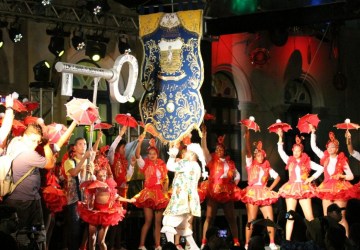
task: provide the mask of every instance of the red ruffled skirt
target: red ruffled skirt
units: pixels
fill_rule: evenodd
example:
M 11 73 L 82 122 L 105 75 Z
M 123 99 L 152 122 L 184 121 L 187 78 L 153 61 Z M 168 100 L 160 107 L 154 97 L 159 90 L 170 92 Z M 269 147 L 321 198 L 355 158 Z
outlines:
M 252 185 L 254 186 L 249 186 L 244 189 L 244 192 L 241 201 L 246 204 L 248 203 L 259 206 L 265 206 L 270 205 L 278 201 L 279 195 L 278 193 L 270 190 L 266 187 L 258 185 Z
M 67 204 L 67 200 L 65 192 L 61 189 L 56 188 L 52 186 L 48 186 L 44 188 L 43 187 L 42 195 L 48 209 L 53 213 L 59 212 L 63 210 L 63 207 Z
M 149 188 L 146 187 L 133 197 L 137 201 L 133 203 L 136 207 L 141 208 L 150 208 L 154 210 L 158 210 L 165 209 L 167 206 L 169 202 L 169 196 L 167 192 L 165 194 L 162 190 L 161 184 L 153 187 Z
M 217 202 L 222 203 L 226 203 L 230 201 L 237 201 L 241 200 L 243 195 L 243 191 L 233 183 L 220 183 L 212 184 L 207 180 L 202 182 L 201 183 L 199 188 L 202 193 L 201 195 L 204 196 L 209 197 Z
M 311 198 L 316 196 L 316 187 L 311 184 L 305 184 L 302 182 L 286 182 L 279 190 L 278 192 L 281 197 L 285 198 L 304 199 Z
M 125 216 L 126 212 L 126 210 L 122 207 L 120 202 L 115 202 L 111 208 L 101 209 L 102 210 L 94 209 L 89 209 L 87 204 L 84 202 L 78 202 L 78 206 L 77 207 L 79 215 L 81 219 L 88 223 L 92 225 L 113 226 L 118 224 L 120 220 L 121 222 Z
M 317 197 L 321 199 L 332 200 L 343 200 L 345 201 L 356 197 L 356 192 L 353 186 L 350 182 L 343 180 L 328 179 L 330 180 L 326 181 L 325 181 L 320 184 L 317 188 Z
M 353 186 L 353 188 L 352 193 L 356 196 L 353 198 L 357 199 L 360 199 L 360 182 L 358 183 Z

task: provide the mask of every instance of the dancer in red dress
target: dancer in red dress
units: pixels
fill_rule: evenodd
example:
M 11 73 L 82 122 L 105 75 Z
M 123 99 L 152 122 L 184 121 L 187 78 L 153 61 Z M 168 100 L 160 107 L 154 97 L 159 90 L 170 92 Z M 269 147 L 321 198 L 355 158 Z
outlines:
M 96 249 L 96 237 L 100 250 L 106 250 L 107 248 L 105 241 L 106 234 L 110 225 L 116 225 L 124 218 L 126 211 L 122 206 L 120 202 L 134 202 L 136 199 L 127 199 L 118 195 L 115 188 L 116 184 L 112 178 L 107 178 L 107 172 L 106 168 L 95 169 L 95 173 L 97 180 L 89 181 L 86 186 L 84 192 L 86 199 L 82 202 L 78 202 L 78 211 L 81 218 L 89 224 L 89 249 L 94 250 Z
M 245 188 L 242 200 L 246 205 L 248 220 L 245 235 L 245 248 L 246 250 L 252 234 L 253 228 L 252 222 L 256 220 L 259 208 L 262 213 L 264 218 L 274 221 L 274 218 L 272 204 L 276 202 L 279 197 L 278 193 L 271 190 L 279 183 L 280 177 L 276 171 L 272 169 L 268 160 L 265 160 L 266 154 L 262 147 L 262 141 L 257 142 L 257 146 L 254 152 L 254 160 L 251 154 L 250 133 L 249 129 L 245 127 L 246 153 L 246 168 L 248 175 L 248 186 Z M 275 227 L 268 227 L 270 241 L 269 248 L 272 249 L 277 249 L 274 239 L 275 235 Z M 267 187 L 267 183 L 270 176 L 274 180 L 270 187 Z
M 343 208 L 342 213 L 342 219 L 339 223 L 345 227 L 347 237 L 349 232 L 349 227 L 345 216 L 346 212 L 345 208 L 346 208 L 348 200 L 356 196 L 355 195 L 353 185 L 348 181 L 353 180 L 354 176 L 349 166 L 347 158 L 343 152 L 338 153 L 339 143 L 333 132 L 329 132 L 329 140 L 326 145 L 326 151 L 323 151 L 318 148 L 316 144 L 316 140 L 315 127 L 310 124 L 311 136 L 311 147 L 315 154 L 320 158 L 320 162 L 324 167 L 324 181 L 317 187 L 317 196 L 322 199 L 323 213 L 326 214 L 327 208 L 330 204 L 335 203 L 341 208 Z
M 235 217 L 234 201 L 240 200 L 242 192 L 240 188 L 236 186 L 240 180 L 240 175 L 236 168 L 235 164 L 229 157 L 225 155 L 224 136 L 220 137 L 214 153 L 210 154 L 206 143 L 207 136 L 206 127 L 203 125 L 202 132 L 203 135 L 201 145 L 203 149 L 207 166 L 209 169 L 209 180 L 201 183 L 201 190 L 207 190 L 207 203 L 206 218 L 203 227 L 202 248 L 206 243 L 206 233 L 209 227 L 212 225 L 217 213 L 218 206 L 221 205 L 223 208 L 225 216 L 230 228 L 233 239 L 233 244 L 236 246 L 240 246 L 238 235 L 238 230 Z
M 154 234 L 156 250 L 161 249 L 160 242 L 160 234 L 163 212 L 169 201 L 169 197 L 167 193 L 168 185 L 168 180 L 166 163 L 158 157 L 159 153 L 157 147 L 151 146 L 148 149 L 148 157 L 144 159 L 141 157 L 140 153 L 145 134 L 141 134 L 138 139 L 138 143 L 135 154 L 138 166 L 145 176 L 144 189 L 133 197 L 137 200 L 134 204 L 136 207 L 143 208 L 145 220 L 144 224 L 141 230 L 141 234 L 139 246 L 139 249 L 146 250 L 145 243 L 146 236 L 151 225 L 155 213 L 155 223 Z
M 301 143 L 301 139 L 297 136 L 296 141 L 292 148 L 293 155 L 288 157 L 283 148 L 283 132 L 280 128 L 278 132 L 279 137 L 278 146 L 278 151 L 281 158 L 286 164 L 286 168 L 289 172 L 289 180 L 280 188 L 278 193 L 281 197 L 285 198 L 287 211 L 295 211 L 298 201 L 300 205 L 307 221 L 312 221 L 314 218 L 312 209 L 311 198 L 316 196 L 316 187 L 312 185 L 312 181 L 318 178 L 323 172 L 323 167 L 317 163 L 313 162 L 307 154 L 303 152 L 304 148 Z M 286 225 L 286 240 L 290 241 L 294 225 L 294 219 L 291 215 L 287 220 Z M 309 177 L 310 170 L 314 170 L 316 171 L 313 175 Z

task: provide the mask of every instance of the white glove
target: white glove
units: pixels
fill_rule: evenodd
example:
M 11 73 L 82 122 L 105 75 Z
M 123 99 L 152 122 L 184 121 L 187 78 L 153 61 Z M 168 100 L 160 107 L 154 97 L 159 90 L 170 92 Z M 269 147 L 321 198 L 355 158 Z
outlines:
M 205 172 L 202 172 L 202 177 L 204 180 L 208 178 L 209 176 L 207 171 L 203 171 Z
M 170 157 L 174 158 L 178 155 L 179 149 L 175 147 L 173 147 L 169 149 L 168 153 Z

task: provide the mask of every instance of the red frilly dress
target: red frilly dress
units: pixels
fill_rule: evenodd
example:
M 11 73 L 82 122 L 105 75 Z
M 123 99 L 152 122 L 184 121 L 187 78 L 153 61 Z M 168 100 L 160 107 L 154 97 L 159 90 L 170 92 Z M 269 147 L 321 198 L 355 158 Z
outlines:
M 282 186 L 280 188 L 278 192 L 281 197 L 286 198 L 302 199 L 311 198 L 316 196 L 316 188 L 312 183 L 304 184 L 304 182 L 309 176 L 311 170 L 310 163 L 310 157 L 306 153 L 302 153 L 302 155 L 299 164 L 296 160 L 294 156 L 290 156 L 287 163 L 286 168 L 289 172 L 289 181 Z M 296 182 L 296 171 L 300 171 L 301 182 Z
M 156 162 L 151 161 L 148 159 L 144 159 L 145 164 L 144 167 L 139 169 L 144 173 L 145 178 L 144 185 L 144 189 L 134 196 L 136 200 L 133 204 L 139 208 L 150 208 L 154 210 L 159 210 L 164 209 L 168 206 L 169 198 L 167 191 L 163 191 L 163 187 L 167 180 L 167 170 L 165 162 L 160 159 L 157 159 Z
M 248 203 L 259 206 L 265 206 L 270 205 L 276 202 L 279 197 L 278 193 L 268 189 L 266 186 L 270 175 L 270 171 L 271 169 L 270 164 L 267 160 L 260 164 L 255 161 L 253 161 L 251 165 L 247 166 L 248 180 L 248 186 L 244 190 L 243 196 L 241 200 L 245 203 Z
M 230 201 L 238 201 L 241 199 L 243 191 L 235 184 L 234 179 L 237 173 L 236 167 L 234 162 L 228 157 L 224 159 L 219 158 L 214 152 L 211 160 L 207 165 L 209 169 L 209 179 L 200 183 L 199 194 L 201 200 L 205 196 L 210 198 L 220 203 L 226 203 Z M 224 169 L 226 165 L 226 170 Z
M 127 182 L 127 181 L 126 177 L 127 173 L 128 162 L 125 156 L 117 152 L 115 152 L 114 157 L 114 161 L 111 167 L 112 172 L 114 176 L 114 180 L 115 180 L 117 184 L 118 194 L 123 197 L 126 197 L 127 191 L 127 187 L 123 188 L 123 184 Z
M 46 175 L 46 182 L 47 186 L 43 188 L 42 193 L 43 198 L 47 208 L 53 213 L 59 212 L 63 210 L 63 207 L 67 204 L 67 200 L 65 192 L 61 188 L 55 175 L 52 170 L 49 170 Z
M 126 211 L 122 206 L 120 202 L 116 200 L 117 194 L 114 183 L 110 178 L 105 182 L 107 183 L 96 180 L 88 182 L 85 188 L 85 200 L 78 203 L 77 207 L 79 215 L 81 219 L 88 223 L 92 225 L 113 226 L 118 224 L 119 221 L 122 221 L 125 215 Z
M 320 162 L 324 167 L 324 180 L 317 188 L 317 197 L 321 199 L 332 200 L 343 200 L 345 201 L 356 197 L 357 195 L 355 190 L 353 186 L 349 181 L 343 180 L 334 179 L 329 174 L 327 170 L 329 162 L 329 154 L 326 150 L 323 157 Z M 348 161 L 347 157 L 342 152 L 338 154 L 337 159 L 334 175 L 343 174 L 346 165 Z

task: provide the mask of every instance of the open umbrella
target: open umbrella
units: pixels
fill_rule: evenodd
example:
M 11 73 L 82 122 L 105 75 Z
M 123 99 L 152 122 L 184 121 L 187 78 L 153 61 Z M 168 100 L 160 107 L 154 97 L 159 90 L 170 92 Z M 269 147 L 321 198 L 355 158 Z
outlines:
M 41 118 L 33 116 L 26 116 L 23 120 L 23 122 L 26 126 L 30 124 L 39 124 L 39 122 Z
M 333 126 L 336 127 L 338 129 L 342 129 L 349 130 L 356 129 L 360 128 L 360 125 L 355 123 L 351 123 L 350 120 L 351 119 L 345 119 L 344 123 L 339 123 Z
M 95 180 L 91 182 L 87 187 L 87 189 L 105 188 L 108 188 L 109 187 L 107 183 L 101 181 Z
M 277 133 L 278 129 L 280 129 L 285 132 L 286 132 L 291 129 L 292 129 L 290 125 L 287 123 L 282 123 L 280 119 L 277 119 L 276 122 L 268 127 L 269 132 Z
M 67 109 L 67 116 L 74 120 L 75 121 L 80 125 L 90 125 L 94 123 L 95 121 L 99 119 L 99 115 L 97 106 L 95 105 L 87 99 L 77 98 L 73 98 L 72 100 L 65 104 L 65 105 Z
M 57 143 L 63 134 L 66 132 L 67 128 L 65 125 L 57 123 L 53 123 L 46 126 L 46 132 L 45 136 L 49 141 L 52 144 Z
M 152 136 L 156 137 L 160 134 L 159 133 L 151 123 L 146 124 L 144 127 L 143 125 L 144 129 L 144 132 L 142 133 L 146 133 L 147 132 L 151 134 Z
M 204 120 L 215 120 L 216 118 L 214 115 L 207 113 L 204 115 Z
M 14 119 L 12 125 L 12 130 L 11 128 L 13 136 L 18 136 L 23 135 L 21 134 L 25 131 L 26 127 L 21 121 Z M 0 118 L 0 125 L 2 125 L 3 118 Z
M 22 102 L 17 99 L 14 99 L 13 102 L 13 107 L 12 107 L 14 111 L 21 112 L 26 112 L 27 110 L 25 106 Z M 4 102 L 3 102 L 0 104 L 4 106 L 7 104 Z
M 255 122 L 255 118 L 252 116 L 250 116 L 249 119 L 244 119 L 239 122 L 240 124 L 245 125 L 248 129 L 252 129 L 256 132 L 261 130 L 260 129 L 259 125 Z
M 115 117 L 115 121 L 119 124 L 125 126 L 136 128 L 138 125 L 138 124 L 134 117 L 132 117 L 130 113 L 126 113 L 128 114 L 117 114 Z
M 112 124 L 101 122 L 100 123 L 96 123 L 94 127 L 95 130 L 110 129 L 112 126 L 113 128 Z
M 39 103 L 35 101 L 25 101 L 27 102 L 23 102 L 23 104 L 28 112 L 34 111 L 35 110 L 39 107 Z
M 299 128 L 300 133 L 309 133 L 311 132 L 309 126 L 309 124 L 314 125 L 312 126 L 317 127 L 319 122 L 320 122 L 320 119 L 319 119 L 317 114 L 307 114 L 300 118 L 299 118 L 297 126 L 298 130 Z

